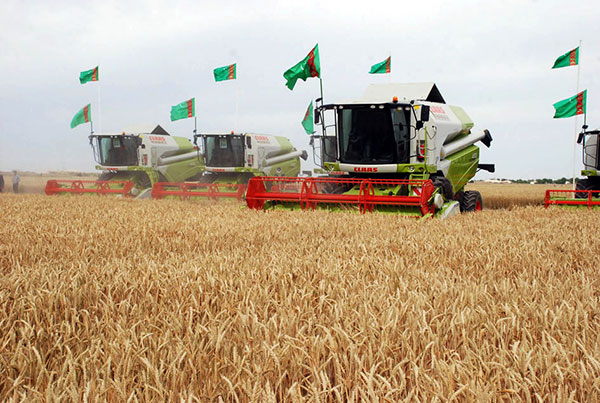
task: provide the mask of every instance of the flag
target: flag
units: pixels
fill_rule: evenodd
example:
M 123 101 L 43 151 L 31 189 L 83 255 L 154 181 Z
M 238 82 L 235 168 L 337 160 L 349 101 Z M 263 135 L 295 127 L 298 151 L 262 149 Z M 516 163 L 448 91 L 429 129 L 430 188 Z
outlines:
M 91 121 L 91 106 L 89 103 L 76 113 L 72 120 L 69 127 L 73 128 L 81 124 L 86 123 Z
M 183 119 L 195 116 L 195 98 L 182 102 L 177 105 L 171 107 L 170 117 L 172 121 Z
M 307 134 L 311 135 L 315 132 L 314 129 L 313 108 L 313 106 L 312 99 L 301 123 L 305 130 Z
M 391 71 L 391 56 L 385 60 L 372 66 L 370 72 L 369 70 L 369 74 L 381 74 L 390 73 Z
M 320 77 L 320 65 L 318 43 L 304 59 L 286 71 L 283 75 L 286 80 L 287 80 L 286 85 L 290 90 L 293 90 L 297 80 L 301 79 L 305 82 L 307 78 L 314 77 Z
M 99 79 L 99 67 L 97 66 L 92 69 L 85 71 L 81 72 L 79 76 L 80 83 L 83 84 L 90 81 L 98 81 Z
M 552 69 L 565 67 L 577 65 L 579 64 L 579 47 L 578 47 L 558 57 L 553 65 Z
M 586 113 L 586 106 L 587 90 L 584 90 L 576 95 L 558 102 L 553 105 L 555 112 L 554 118 L 565 118 Z
M 236 79 L 236 64 L 226 66 L 217 68 L 213 70 L 214 77 L 216 82 Z

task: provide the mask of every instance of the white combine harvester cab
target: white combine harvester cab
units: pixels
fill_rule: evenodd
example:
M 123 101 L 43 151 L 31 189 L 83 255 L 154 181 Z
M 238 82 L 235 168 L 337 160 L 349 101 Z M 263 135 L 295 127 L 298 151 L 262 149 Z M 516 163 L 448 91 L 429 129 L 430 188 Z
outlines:
M 578 137 L 577 142 L 582 145 L 582 154 L 584 168 L 581 172 L 582 175 L 587 176 L 587 178 L 577 181 L 577 190 L 586 191 L 600 191 L 600 143 L 599 139 L 600 133 L 600 129 L 591 130 L 587 130 L 588 126 L 584 124 L 583 128 Z M 575 195 L 579 198 L 587 196 L 583 193 L 579 193 Z

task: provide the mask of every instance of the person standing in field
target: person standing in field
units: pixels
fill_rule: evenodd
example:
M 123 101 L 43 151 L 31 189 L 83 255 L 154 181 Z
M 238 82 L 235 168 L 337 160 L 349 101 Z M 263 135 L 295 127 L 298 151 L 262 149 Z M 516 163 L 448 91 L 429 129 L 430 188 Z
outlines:
M 4 192 L 3 191 L 4 185 L 4 178 L 2 174 L 0 174 L 0 193 Z
M 14 193 L 18 193 L 20 178 L 16 170 L 15 169 L 12 181 L 13 185 L 13 191 Z

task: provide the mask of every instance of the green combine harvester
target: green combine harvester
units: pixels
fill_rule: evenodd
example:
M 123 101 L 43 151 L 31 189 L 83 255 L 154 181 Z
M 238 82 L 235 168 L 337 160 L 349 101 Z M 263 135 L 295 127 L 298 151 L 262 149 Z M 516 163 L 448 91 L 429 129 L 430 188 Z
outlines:
M 600 207 L 600 143 L 599 139 L 600 133 L 599 129 L 587 131 L 588 126 L 584 124 L 576 142 L 582 145 L 582 153 L 584 169 L 580 174 L 587 177 L 576 182 L 576 190 L 550 189 L 546 190 L 545 206 L 554 205 L 571 206 L 592 208 L 596 208 Z
M 313 153 L 317 177 L 299 178 L 257 177 L 250 180 L 246 196 L 247 205 L 251 208 L 260 209 L 271 207 L 313 209 L 320 207 L 338 209 L 343 206 L 356 205 L 362 211 L 384 211 L 421 217 L 426 216 L 448 217 L 463 212 L 481 210 L 483 206 L 481 195 L 475 191 L 465 191 L 465 186 L 480 168 L 494 173 L 494 164 L 480 164 L 478 141 L 489 147 L 493 139 L 488 130 L 472 131 L 473 123 L 462 108 L 447 104 L 434 83 L 410 83 L 406 84 L 375 84 L 368 87 L 362 98 L 353 101 L 324 105 L 318 98 L 314 122 L 321 125 L 321 133 L 312 137 Z
M 185 182 L 171 181 L 154 183 L 152 190 L 152 198 L 161 199 L 167 197 L 178 197 L 182 199 L 197 198 L 208 198 L 214 200 L 233 198 L 241 201 L 245 194 L 247 182 L 252 178 L 260 176 L 295 177 L 300 173 L 301 164 L 300 158 L 306 160 L 308 156 L 306 151 L 295 149 L 289 139 L 279 136 L 251 133 L 222 133 L 198 134 L 194 136 L 194 144 L 198 145 L 200 156 L 205 163 L 204 172 L 197 182 Z
M 58 180 L 49 180 L 46 186 L 46 195 L 69 193 L 118 194 L 123 196 L 144 197 L 150 197 L 150 190 L 155 183 L 167 181 L 172 182 L 192 181 L 199 180 L 205 170 L 203 157 L 188 138 L 172 136 L 159 125 L 148 128 L 126 131 L 119 134 L 93 134 L 88 137 L 93 150 L 95 160 L 98 164 L 95 169 L 103 171 L 98 181 Z

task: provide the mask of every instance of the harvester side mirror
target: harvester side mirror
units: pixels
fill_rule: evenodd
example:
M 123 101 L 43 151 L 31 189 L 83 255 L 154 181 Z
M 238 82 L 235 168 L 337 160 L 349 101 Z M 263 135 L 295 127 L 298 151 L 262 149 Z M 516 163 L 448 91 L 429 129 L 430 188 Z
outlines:
M 315 124 L 319 124 L 320 122 L 320 112 L 319 110 L 315 110 L 314 118 L 314 122 Z
M 251 137 L 250 136 L 246 136 L 246 147 L 249 149 L 253 148 L 252 147 Z
M 581 144 L 581 143 L 583 140 L 584 136 L 584 132 L 580 132 L 577 139 L 577 144 Z
M 430 106 L 428 105 L 421 105 L 421 111 L 420 120 L 421 122 L 425 122 L 429 121 L 430 113 Z

